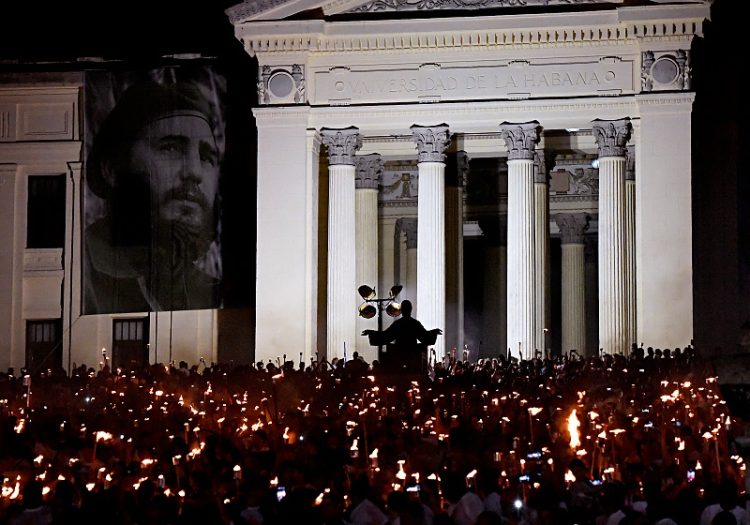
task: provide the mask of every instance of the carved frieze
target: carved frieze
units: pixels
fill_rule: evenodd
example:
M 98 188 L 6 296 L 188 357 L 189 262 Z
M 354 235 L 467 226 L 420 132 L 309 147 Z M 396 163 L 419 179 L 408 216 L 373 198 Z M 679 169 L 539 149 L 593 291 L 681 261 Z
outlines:
M 418 176 L 416 167 L 412 170 L 391 171 L 389 170 L 384 171 L 380 193 L 382 200 L 387 201 L 411 201 L 417 199 L 418 184 Z
M 555 158 L 555 165 L 552 171 L 552 183 L 551 192 L 559 196 L 563 195 L 589 197 L 589 198 L 598 196 L 598 169 L 593 167 L 592 163 L 596 160 L 596 156 L 587 154 L 558 154 Z
M 687 90 L 691 90 L 691 76 L 690 51 L 679 49 L 670 51 L 643 51 L 641 57 L 641 92 Z
M 637 89 L 632 59 L 622 60 L 606 57 L 569 64 L 522 60 L 495 63 L 481 62 L 468 67 L 463 64 L 408 64 L 379 69 L 363 66 L 316 68 L 309 74 L 315 86 L 315 102 L 336 105 L 347 105 L 359 102 L 384 103 L 406 101 L 434 102 L 450 100 L 505 99 L 524 99 L 550 97 L 592 96 L 635 93 Z M 405 41 L 399 48 L 409 47 Z
M 591 195 L 598 194 L 599 187 L 598 170 L 589 166 L 588 168 L 576 168 L 569 172 L 570 174 L 570 185 L 569 194 L 578 195 Z
M 448 9 L 453 10 L 473 10 L 493 8 L 521 7 L 540 6 L 601 3 L 607 0 L 374 0 L 345 12 L 354 13 L 400 11 L 419 11 Z
M 258 101 L 260 105 L 283 104 L 301 104 L 306 102 L 304 65 L 293 64 L 288 66 L 273 66 L 265 65 L 260 68 L 257 84 Z

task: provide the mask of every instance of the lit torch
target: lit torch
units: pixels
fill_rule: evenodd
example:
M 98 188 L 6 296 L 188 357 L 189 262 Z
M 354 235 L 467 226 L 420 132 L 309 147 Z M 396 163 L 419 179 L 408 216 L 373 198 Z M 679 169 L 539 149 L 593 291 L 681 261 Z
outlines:
M 570 447 L 576 451 L 581 445 L 579 429 L 581 425 L 576 413 L 574 408 L 568 418 L 568 422 L 567 426 L 570 437 Z

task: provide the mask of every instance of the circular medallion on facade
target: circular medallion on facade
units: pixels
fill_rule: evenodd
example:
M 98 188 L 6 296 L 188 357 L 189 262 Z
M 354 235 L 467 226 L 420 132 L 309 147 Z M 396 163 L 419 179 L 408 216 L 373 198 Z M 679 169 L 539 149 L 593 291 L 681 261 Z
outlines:
M 289 96 L 292 91 L 294 86 L 294 82 L 290 74 L 285 71 L 278 71 L 273 73 L 268 82 L 268 88 L 272 95 L 278 98 L 283 98 Z
M 671 84 L 676 80 L 679 74 L 679 67 L 672 57 L 664 56 L 657 59 L 653 64 L 651 69 L 652 77 L 654 80 L 660 84 Z

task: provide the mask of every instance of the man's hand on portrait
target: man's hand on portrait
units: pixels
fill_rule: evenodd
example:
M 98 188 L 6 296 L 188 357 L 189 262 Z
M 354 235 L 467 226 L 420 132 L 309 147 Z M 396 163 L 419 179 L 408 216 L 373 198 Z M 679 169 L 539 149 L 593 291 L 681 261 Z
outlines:
M 363 336 L 369 336 L 369 335 L 377 333 L 377 331 L 369 329 L 365 330 L 363 330 L 361 334 Z

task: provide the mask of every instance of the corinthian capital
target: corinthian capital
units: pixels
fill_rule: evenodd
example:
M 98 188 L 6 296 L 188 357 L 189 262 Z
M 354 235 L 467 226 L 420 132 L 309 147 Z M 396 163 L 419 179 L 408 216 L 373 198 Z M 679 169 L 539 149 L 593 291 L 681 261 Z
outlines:
M 514 124 L 505 122 L 500 125 L 501 132 L 501 136 L 505 141 L 509 153 L 508 160 L 516 160 L 520 159 L 529 160 L 534 160 L 535 145 L 539 142 L 539 135 L 541 128 L 538 121 L 533 121 L 528 123 L 518 124 Z
M 415 125 L 411 126 L 413 138 L 416 141 L 418 150 L 418 162 L 445 162 L 446 151 L 450 141 L 450 134 L 448 124 L 441 124 L 439 125 L 426 127 Z
M 355 187 L 358 189 L 377 189 L 381 178 L 384 166 L 384 162 L 380 154 L 375 153 L 356 157 Z
M 554 219 L 560 230 L 562 244 L 584 244 L 584 237 L 586 229 L 588 228 L 589 218 L 586 213 L 578 213 L 576 214 L 555 214 Z
M 599 157 L 624 157 L 626 153 L 626 146 L 631 134 L 632 128 L 629 117 L 617 120 L 610 121 L 594 120 L 592 129 L 599 151 Z
M 353 126 L 345 129 L 335 129 L 321 128 L 322 142 L 328 147 L 329 161 L 329 165 L 355 165 L 355 154 L 362 144 L 362 140 L 358 128 Z

